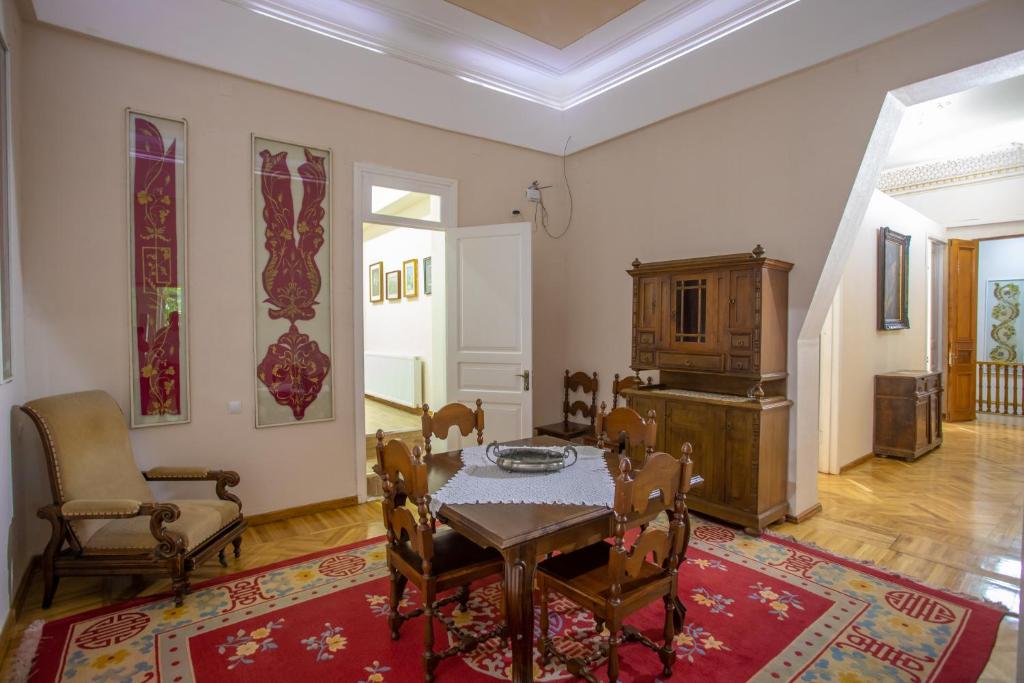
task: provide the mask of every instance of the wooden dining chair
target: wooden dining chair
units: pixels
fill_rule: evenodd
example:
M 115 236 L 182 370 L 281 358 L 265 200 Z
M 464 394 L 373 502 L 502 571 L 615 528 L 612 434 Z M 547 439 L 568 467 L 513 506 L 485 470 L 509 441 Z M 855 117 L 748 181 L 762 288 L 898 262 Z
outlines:
M 633 471 L 629 458 L 620 458 L 620 473 L 615 482 L 614 515 L 615 525 L 613 543 L 605 541 L 543 561 L 538 565 L 537 580 L 540 597 L 540 653 L 544 661 L 554 658 L 566 665 L 571 673 L 594 683 L 598 680 L 589 670 L 602 655 L 607 654 L 608 681 L 618 681 L 619 647 L 624 642 L 638 642 L 656 651 L 663 665 L 662 677 L 669 678 L 676 658 L 674 640 L 676 633 L 681 632 L 685 609 L 677 598 L 678 568 L 684 562 L 690 535 L 690 522 L 685 500 L 692 477 L 691 445 L 686 442 L 682 448 L 682 459 L 677 459 L 666 453 L 655 453 L 648 457 L 643 468 Z M 553 590 L 592 613 L 598 624 L 605 624 L 610 632 L 606 652 L 597 651 L 585 657 L 571 655 L 554 648 L 549 631 L 548 595 Z M 663 643 L 659 645 L 631 625 L 624 624 L 624 618 L 660 598 L 664 605 Z M 669 520 L 668 530 L 653 526 L 643 528 L 642 523 L 650 521 L 649 506 L 652 500 L 661 500 Z M 639 526 L 644 529 L 627 549 L 625 538 L 627 532 Z M 653 553 L 654 563 L 647 559 Z
M 378 463 L 374 469 L 382 481 L 384 496 L 382 508 L 387 537 L 387 561 L 390 578 L 390 607 L 388 621 L 392 640 L 399 640 L 401 624 L 420 615 L 425 616 L 423 661 L 425 681 L 433 681 L 436 667 L 442 658 L 471 651 L 480 643 L 502 634 L 502 623 L 484 633 L 476 634 L 459 628 L 452 617 L 440 611 L 446 605 L 456 602 L 464 613 L 469 599 L 469 585 L 476 580 L 503 573 L 503 560 L 496 550 L 482 547 L 451 529 L 437 530 L 435 520 L 429 510 L 427 468 L 418 446 L 411 451 L 405 443 L 396 439 L 384 444 L 384 431 L 378 430 L 376 448 Z M 458 639 L 460 645 L 434 652 L 434 619 Z M 405 613 L 399 611 L 406 586 L 410 581 L 419 591 L 423 606 Z M 441 599 L 437 595 L 455 588 L 456 592 Z M 407 505 L 412 502 L 416 515 Z
M 538 436 L 549 436 L 569 440 L 588 435 L 594 434 L 594 427 L 597 411 L 598 375 L 596 371 L 589 375 L 584 372 L 571 373 L 567 368 L 564 375 L 563 382 L 564 395 L 563 400 L 563 420 L 552 424 L 534 427 Z M 579 392 L 590 397 L 590 404 L 580 399 L 570 403 L 570 393 Z M 584 423 L 571 421 L 570 418 L 577 415 L 588 421 Z
M 614 376 L 612 387 L 612 409 L 618 408 L 618 402 L 620 398 L 625 399 L 624 391 L 638 388 L 644 386 L 645 384 L 639 375 L 639 370 L 635 375 L 631 375 L 620 379 L 620 375 L 617 372 Z M 653 385 L 653 380 L 649 376 L 646 381 L 646 385 Z
M 460 434 L 466 438 L 475 428 L 477 436 L 477 445 L 483 445 L 484 414 L 481 398 L 475 401 L 476 409 L 474 410 L 463 404 L 458 402 L 447 404 L 437 411 L 431 412 L 429 405 L 425 403 L 422 407 L 422 435 L 424 439 L 426 456 L 431 455 L 431 437 L 446 439 L 452 427 L 458 427 Z
M 626 406 L 620 406 L 607 413 L 606 404 L 602 402 L 595 426 L 598 436 L 597 448 L 610 449 L 620 454 L 628 453 L 638 467 L 643 464 L 643 458 L 653 452 L 657 438 L 656 413 L 652 410 L 648 411 L 646 420 L 636 411 Z M 639 453 L 633 453 L 634 447 L 640 448 Z

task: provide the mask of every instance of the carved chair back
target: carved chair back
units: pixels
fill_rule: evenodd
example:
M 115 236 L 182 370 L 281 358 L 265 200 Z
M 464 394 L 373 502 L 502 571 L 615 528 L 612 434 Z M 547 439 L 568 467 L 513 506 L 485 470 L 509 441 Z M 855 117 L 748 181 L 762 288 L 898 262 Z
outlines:
M 426 456 L 431 454 L 431 437 L 446 439 L 452 427 L 458 427 L 460 434 L 464 437 L 468 436 L 475 428 L 477 435 L 477 445 L 483 445 L 484 414 L 481 398 L 475 401 L 476 409 L 474 410 L 461 403 L 451 403 L 432 413 L 428 405 L 424 404 L 422 408 L 422 435 L 424 439 Z
M 634 389 L 644 385 L 637 371 L 637 374 L 625 377 L 620 379 L 620 375 L 616 373 L 614 376 L 612 388 L 612 409 L 617 408 L 620 397 L 624 398 L 624 392 L 629 389 Z M 649 376 L 646 382 L 649 385 L 653 383 Z
M 687 442 L 682 446 L 682 457 L 678 459 L 665 452 L 649 454 L 642 469 L 633 470 L 631 461 L 624 456 L 620 461 L 620 474 L 616 479 L 613 511 L 615 516 L 614 545 L 608 566 L 612 599 L 621 593 L 621 583 L 640 576 L 647 557 L 653 554 L 654 562 L 670 573 L 675 573 L 688 545 L 688 515 L 684 498 L 689 490 L 693 469 L 691 444 Z M 653 500 L 660 500 L 669 519 L 669 532 L 648 525 L 644 516 Z M 644 529 L 628 549 L 624 539 L 627 531 L 638 526 Z
M 571 416 L 579 414 L 582 418 L 588 419 L 592 427 L 595 423 L 597 408 L 598 376 L 596 371 L 589 375 L 583 372 L 577 372 L 570 374 L 570 370 L 566 369 L 564 378 L 563 421 L 567 425 Z M 590 405 L 580 399 L 570 403 L 570 395 L 573 391 L 590 395 Z
M 602 402 L 600 411 L 597 417 L 595 428 L 599 436 L 598 441 L 598 448 L 617 447 L 619 453 L 628 452 L 630 446 L 641 445 L 646 454 L 651 454 L 657 439 L 657 429 L 656 416 L 654 410 L 648 411 L 646 420 L 636 411 L 626 406 L 617 407 L 609 413 L 606 412 L 606 404 Z
M 134 458 L 124 417 L 118 405 L 110 395 L 103 391 L 86 391 L 36 399 L 21 406 L 21 410 L 30 417 L 37 430 L 45 452 L 54 506 L 60 506 L 75 499 L 129 499 L 151 504 L 155 499 Z M 78 520 L 70 524 L 72 546 L 77 546 L 105 524 L 106 520 Z
M 416 445 L 411 452 L 405 443 L 397 439 L 384 443 L 383 431 L 377 431 L 377 444 L 378 471 L 381 478 L 384 497 L 382 504 L 383 516 L 388 542 L 394 546 L 407 541 L 422 561 L 424 573 L 429 573 L 429 566 L 433 557 L 433 536 L 435 528 L 434 520 L 429 510 L 427 467 L 422 458 L 420 449 Z M 407 499 L 415 505 L 416 516 L 406 504 Z

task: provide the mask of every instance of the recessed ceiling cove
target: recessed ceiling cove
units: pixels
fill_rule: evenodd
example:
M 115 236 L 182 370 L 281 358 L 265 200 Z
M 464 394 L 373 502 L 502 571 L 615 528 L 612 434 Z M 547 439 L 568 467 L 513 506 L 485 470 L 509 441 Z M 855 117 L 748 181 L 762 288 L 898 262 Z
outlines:
M 226 73 L 441 128 L 557 154 L 570 153 L 932 22 L 984 0 L 667 0 L 281 0 L 28 0 L 39 22 Z M 536 12 L 548 5 L 565 7 L 542 22 Z M 531 15 L 518 17 L 497 12 L 502 7 L 520 7 Z M 490 19 L 455 2 L 489 13 Z M 557 30 L 557 38 L 538 31 Z

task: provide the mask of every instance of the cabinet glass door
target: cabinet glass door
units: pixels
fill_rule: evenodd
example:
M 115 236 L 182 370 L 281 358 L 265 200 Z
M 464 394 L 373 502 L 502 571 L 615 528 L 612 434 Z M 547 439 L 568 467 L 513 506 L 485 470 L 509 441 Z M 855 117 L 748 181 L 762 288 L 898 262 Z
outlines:
M 697 348 L 713 346 L 715 342 L 715 301 L 715 280 L 709 273 L 672 277 L 670 293 L 671 299 L 670 327 L 671 331 L 671 346 L 679 348 Z

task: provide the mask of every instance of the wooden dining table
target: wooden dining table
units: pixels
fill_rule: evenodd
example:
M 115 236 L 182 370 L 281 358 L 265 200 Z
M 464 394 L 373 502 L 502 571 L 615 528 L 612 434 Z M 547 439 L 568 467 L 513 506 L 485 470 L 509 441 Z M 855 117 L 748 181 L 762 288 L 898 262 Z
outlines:
M 539 559 L 554 551 L 568 551 L 588 545 L 613 535 L 613 514 L 611 508 L 599 506 L 544 504 L 476 503 L 443 505 L 437 515 L 453 529 L 482 546 L 496 548 L 504 558 L 505 601 L 507 626 L 512 655 L 511 678 L 516 683 L 527 683 L 533 680 L 534 604 L 533 595 L 534 575 Z M 434 454 L 427 459 L 430 493 L 436 492 L 463 466 L 459 450 Z M 507 442 L 515 445 L 560 446 L 570 443 L 554 437 L 541 436 Z M 605 462 L 613 476 L 618 476 L 618 456 L 607 453 Z M 664 509 L 661 502 L 653 502 L 645 517 L 653 518 Z

